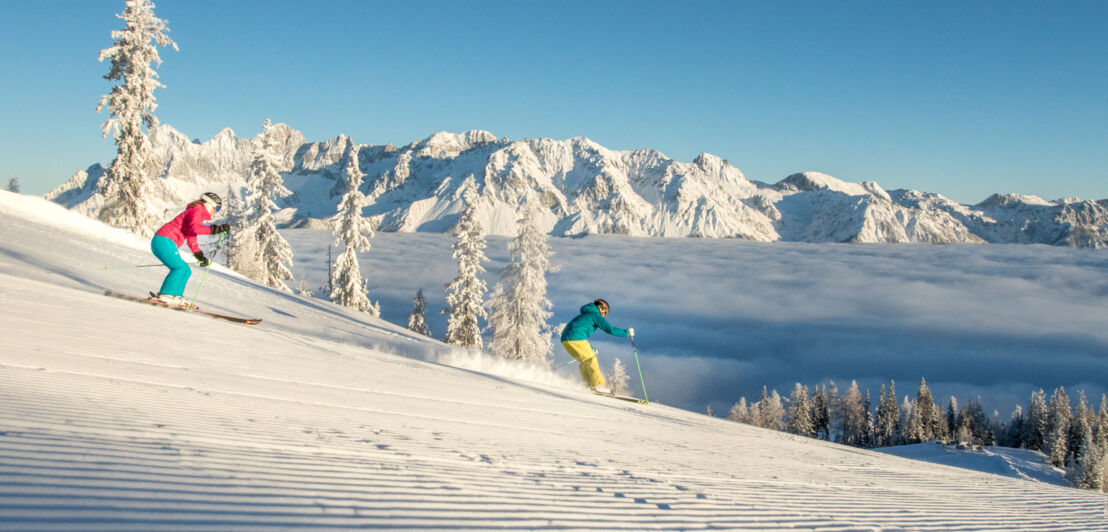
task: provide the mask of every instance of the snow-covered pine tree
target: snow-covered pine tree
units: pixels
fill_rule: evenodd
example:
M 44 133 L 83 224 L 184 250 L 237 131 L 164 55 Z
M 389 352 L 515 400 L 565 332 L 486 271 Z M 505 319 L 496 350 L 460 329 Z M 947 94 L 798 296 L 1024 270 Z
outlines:
M 1067 463 L 1077 458 L 1081 451 L 1081 446 L 1084 444 L 1083 435 L 1086 430 L 1090 429 L 1095 419 L 1090 413 L 1086 396 L 1084 390 L 1079 390 L 1078 403 L 1074 409 L 1072 419 L 1068 429 L 1067 438 L 1068 449 L 1067 450 Z
M 445 286 L 447 307 L 442 310 L 449 314 L 445 342 L 465 347 L 479 349 L 483 347 L 479 319 L 486 317 L 483 301 L 486 290 L 486 283 L 478 276 L 487 270 L 481 265 L 489 261 L 484 252 L 486 245 L 485 232 L 477 217 L 479 207 L 475 181 L 471 176 L 462 186 L 462 196 L 465 207 L 458 221 L 450 231 L 457 238 L 452 247 L 454 257 L 458 263 L 459 276 Z
M 780 395 L 775 389 L 769 392 L 764 385 L 761 397 L 759 401 L 755 424 L 760 427 L 776 430 L 782 430 L 784 426 L 785 410 Z
M 363 175 L 358 166 L 358 147 L 351 144 L 347 154 L 346 175 L 347 187 L 346 192 L 340 202 L 334 232 L 336 237 L 335 245 L 341 244 L 345 247 L 336 260 L 332 272 L 330 300 L 349 308 L 369 313 L 377 318 L 380 314 L 380 307 L 368 299 L 357 258 L 357 251 L 367 251 L 371 248 L 370 239 L 374 235 L 375 229 L 370 219 L 363 217 L 362 210 L 366 198 L 360 190 Z
M 876 447 L 875 441 L 876 429 L 874 417 L 871 412 L 872 404 L 870 391 L 867 389 L 864 395 L 863 406 L 862 412 L 864 417 L 864 425 L 862 438 L 860 444 L 863 447 L 869 448 Z
M 417 292 L 417 294 L 413 301 L 413 309 L 409 316 L 407 328 L 420 334 L 430 337 L 431 333 L 426 322 L 426 300 L 423 294 L 422 287 Z
M 875 427 L 875 445 L 879 447 L 896 445 L 898 441 L 900 413 L 896 398 L 895 381 L 891 381 L 887 394 L 884 385 L 882 385 L 876 414 Z
M 730 410 L 727 419 L 737 422 L 747 424 L 753 424 L 753 420 L 745 397 L 741 397 L 739 402 L 734 405 Z
M 263 270 L 261 266 L 259 249 L 257 238 L 256 229 L 250 215 L 246 200 L 241 197 L 241 192 L 233 188 L 224 203 L 227 213 L 227 218 L 230 229 L 225 238 L 224 248 L 227 254 L 228 265 L 231 269 L 248 278 L 261 282 Z
M 828 441 L 838 441 L 842 433 L 842 422 L 843 416 L 841 411 L 842 407 L 842 401 L 838 390 L 837 385 L 834 381 L 829 381 L 824 387 L 824 396 L 826 400 L 826 405 L 828 409 L 828 428 L 829 432 L 828 437 Z
M 314 297 L 314 293 L 312 291 L 309 287 L 306 279 L 300 279 L 297 294 L 303 297 L 311 298 Z
M 99 60 L 111 59 L 110 72 L 103 77 L 108 80 L 122 82 L 113 87 L 109 94 L 102 96 L 97 108 L 98 113 L 106 106 L 110 116 L 102 125 L 103 137 L 113 134 L 117 147 L 117 155 L 100 181 L 98 191 L 104 202 L 99 217 L 103 222 L 143 235 L 153 234 L 157 220 L 149 211 L 148 202 L 154 186 L 150 176 L 151 147 L 143 127 L 149 129 L 157 126 L 158 121 L 154 113 L 157 107 L 154 90 L 162 86 L 152 65 L 160 66 L 161 61 L 157 46 L 171 46 L 176 50 L 177 46 L 168 36 L 167 23 L 153 14 L 154 4 L 149 0 L 126 0 L 125 10 L 116 17 L 124 20 L 125 28 L 111 32 L 114 45 L 99 52 Z
M 1069 398 L 1062 386 L 1053 393 L 1050 401 L 1044 453 L 1048 455 L 1051 463 L 1058 467 L 1064 467 L 1068 449 L 1067 437 L 1072 416 Z
M 812 417 L 817 439 L 821 439 L 827 441 L 831 441 L 831 416 L 830 401 L 826 386 L 822 388 L 817 386 L 816 391 L 813 395 L 812 400 Z
M 1108 493 L 1108 394 L 1102 394 L 1098 413 L 1093 431 L 1094 443 L 1100 447 L 1102 461 L 1101 477 L 1102 491 Z
M 1004 422 L 999 410 L 994 409 L 989 424 L 990 431 L 994 436 L 994 445 L 1006 446 L 1007 424 Z
M 1015 448 L 1020 447 L 1022 435 L 1024 431 L 1024 426 L 1026 422 L 1022 406 L 1017 404 L 1010 417 L 1004 436 L 1003 441 L 999 442 L 1000 445 Z
M 973 443 L 981 445 L 996 445 L 996 436 L 991 429 L 987 415 L 985 414 L 982 400 L 980 396 L 969 401 L 964 411 L 962 423 L 966 425 L 970 428 L 973 439 Z
M 623 364 L 617 357 L 613 363 L 613 367 L 607 379 L 608 384 L 614 393 L 622 395 L 630 395 L 629 385 L 630 379 Z
M 959 415 L 961 411 L 959 408 L 957 398 L 951 395 L 946 412 L 946 420 L 947 426 L 951 428 L 952 431 L 956 431 L 960 426 L 960 419 Z
M 1108 445 L 1108 394 L 1102 394 L 1102 396 L 1097 414 L 1093 424 L 1094 436 Z
M 913 404 L 906 394 L 899 406 L 900 416 L 898 425 L 900 431 L 897 436 L 897 440 L 899 444 L 917 443 L 909 440 L 909 434 L 913 429 L 911 429 Z
M 865 439 L 866 413 L 863 411 L 862 396 L 856 381 L 852 381 L 847 390 L 840 399 L 841 406 L 839 412 L 841 419 L 839 423 L 841 430 L 838 441 L 847 445 L 862 446 Z
M 1045 445 L 1048 421 L 1048 408 L 1046 403 L 1044 390 L 1040 389 L 1032 392 L 1029 401 L 1029 408 L 1024 425 L 1024 432 L 1021 438 L 1021 447 L 1032 450 L 1045 451 Z
M 20 193 L 21 189 L 18 177 L 12 177 L 9 178 L 8 182 L 5 188 L 8 192 L 16 193 Z
M 908 443 L 917 443 L 929 441 L 940 436 L 940 425 L 941 411 L 934 402 L 933 397 L 925 379 L 921 378 L 921 382 L 915 398 L 912 403 L 911 413 L 909 417 L 909 422 L 906 428 L 906 435 Z
M 1105 447 L 1096 443 L 1091 427 L 1086 426 L 1085 430 L 1079 438 L 1078 446 L 1080 450 L 1067 469 L 1065 477 L 1074 487 L 1087 490 L 1100 491 L 1104 488 L 1104 459 Z
M 798 382 L 794 384 L 794 389 L 791 394 L 786 413 L 786 431 L 790 433 L 808 437 L 815 437 L 815 428 L 812 416 L 812 408 L 807 387 Z
M 503 358 L 523 360 L 549 368 L 552 347 L 547 320 L 551 317 L 551 302 L 546 298 L 547 288 L 546 273 L 554 270 L 550 261 L 551 252 L 546 241 L 546 235 L 539 230 L 536 219 L 538 213 L 529 202 L 519 223 L 517 236 L 508 243 L 510 263 L 500 271 L 500 278 L 487 304 L 489 328 L 493 334 L 488 347 L 492 353 Z
M 284 185 L 280 172 L 272 123 L 267 119 L 263 126 L 263 133 L 255 142 L 255 157 L 250 166 L 250 174 L 247 182 L 255 213 L 254 222 L 256 239 L 259 247 L 258 252 L 263 271 L 261 282 L 268 286 L 292 293 L 284 281 L 293 279 L 291 268 L 293 257 L 292 249 L 277 230 L 272 214 L 278 208 L 274 200 L 292 194 Z

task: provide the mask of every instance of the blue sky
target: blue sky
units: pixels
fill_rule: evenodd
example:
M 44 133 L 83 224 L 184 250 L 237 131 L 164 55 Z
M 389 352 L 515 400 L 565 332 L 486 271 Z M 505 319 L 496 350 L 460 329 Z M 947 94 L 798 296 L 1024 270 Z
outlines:
M 253 1 L 163 0 L 155 3 L 181 50 L 162 49 L 157 117 L 193 138 L 207 140 L 227 126 L 244 138 L 257 135 L 265 118 L 287 123 L 313 141 L 348 133 L 357 143 L 402 145 L 440 131 L 487 130 L 509 139 L 588 137 L 612 149 L 653 148 L 684 162 L 705 151 L 728 159 L 750 178 L 773 183 L 797 171 L 818 170 L 849 181 L 875 180 L 887 189 L 906 188 L 937 192 L 964 203 L 975 203 L 996 192 L 1108 199 L 1108 1 L 1003 2 L 632 1 L 314 2 L 283 0 Z M 111 89 L 97 51 L 110 45 L 124 1 L 0 1 L 0 102 L 0 178 L 19 177 L 25 193 L 43 193 L 94 162 L 109 163 L 114 156 L 113 142 L 101 138 L 97 101 Z

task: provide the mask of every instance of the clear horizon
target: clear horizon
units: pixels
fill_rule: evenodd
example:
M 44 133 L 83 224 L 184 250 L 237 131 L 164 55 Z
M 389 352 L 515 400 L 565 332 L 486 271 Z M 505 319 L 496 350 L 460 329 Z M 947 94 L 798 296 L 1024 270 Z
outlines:
M 228 126 L 241 137 L 254 137 L 266 118 L 289 124 L 314 142 L 345 134 L 362 144 L 406 144 L 440 131 L 485 130 L 510 139 L 587 137 L 614 150 L 649 148 L 684 162 L 705 151 L 726 159 L 753 180 L 775 182 L 797 171 L 819 171 L 847 181 L 875 181 L 887 189 L 908 188 L 937 193 L 970 205 L 994 193 L 1108 199 L 1108 170 L 1103 153 L 1108 140 L 1108 39 L 1102 29 L 1108 19 L 1108 5 L 1101 2 L 849 3 L 787 2 L 480 2 L 469 5 L 433 1 L 416 4 L 338 1 L 321 5 L 295 1 L 231 2 L 163 0 L 155 7 L 181 51 L 162 48 L 157 117 L 192 138 L 207 140 Z M 111 87 L 96 53 L 112 44 L 111 31 L 121 28 L 122 0 L 65 1 L 3 2 L 0 14 L 8 24 L 0 38 L 5 57 L 0 97 L 9 103 L 0 137 L 0 178 L 19 177 L 24 193 L 42 194 L 93 163 L 108 164 L 116 155 L 112 139 L 102 139 L 96 103 Z

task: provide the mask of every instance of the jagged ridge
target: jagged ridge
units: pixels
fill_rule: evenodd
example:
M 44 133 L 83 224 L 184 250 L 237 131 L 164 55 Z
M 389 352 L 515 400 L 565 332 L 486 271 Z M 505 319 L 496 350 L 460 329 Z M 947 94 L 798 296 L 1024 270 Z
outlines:
M 968 243 L 1034 243 L 1096 248 L 1108 246 L 1108 201 L 1046 200 L 1024 195 L 994 195 L 975 206 L 961 205 L 937 194 L 906 190 L 885 191 L 875 182 L 849 183 L 818 172 L 796 173 L 772 185 L 750 181 L 726 160 L 704 153 L 690 163 L 677 162 L 654 150 L 613 151 L 586 138 L 510 140 L 477 130 L 458 134 L 442 132 L 404 146 L 360 146 L 359 166 L 366 174 L 364 189 L 371 202 L 364 212 L 377 218 L 383 231 L 447 231 L 461 210 L 459 188 L 466 179 L 475 179 L 481 192 L 483 223 L 490 234 L 512 235 L 524 202 L 536 201 L 544 208 L 543 225 L 550 234 L 558 236 L 611 233 L 635 236 L 737 238 L 758 241 Z M 152 207 L 168 213 L 205 190 L 241 189 L 253 154 L 254 140 L 240 139 L 228 128 L 207 142 L 192 141 L 166 124 L 151 133 L 159 179 Z M 334 214 L 343 189 L 343 162 L 355 142 L 344 134 L 324 142 L 307 142 L 302 134 L 281 123 L 274 128 L 283 149 L 287 185 L 295 194 L 284 200 L 278 219 L 291 226 L 320 225 Z M 93 192 L 104 169 L 98 164 L 78 173 L 45 197 L 92 216 L 101 206 Z

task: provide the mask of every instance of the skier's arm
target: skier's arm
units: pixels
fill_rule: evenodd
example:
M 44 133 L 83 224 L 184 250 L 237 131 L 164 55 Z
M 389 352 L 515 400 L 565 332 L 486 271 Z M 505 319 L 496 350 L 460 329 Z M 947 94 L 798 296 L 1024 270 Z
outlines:
M 612 326 L 604 317 L 598 317 L 598 327 L 602 330 L 611 335 L 618 337 L 626 337 L 629 335 L 628 330 Z
M 203 225 L 205 221 L 211 220 L 205 208 L 190 208 L 186 213 L 185 217 L 182 221 L 182 232 L 190 249 L 194 254 L 200 252 L 200 248 L 196 236 L 203 234 L 211 234 L 212 230 L 210 226 Z

